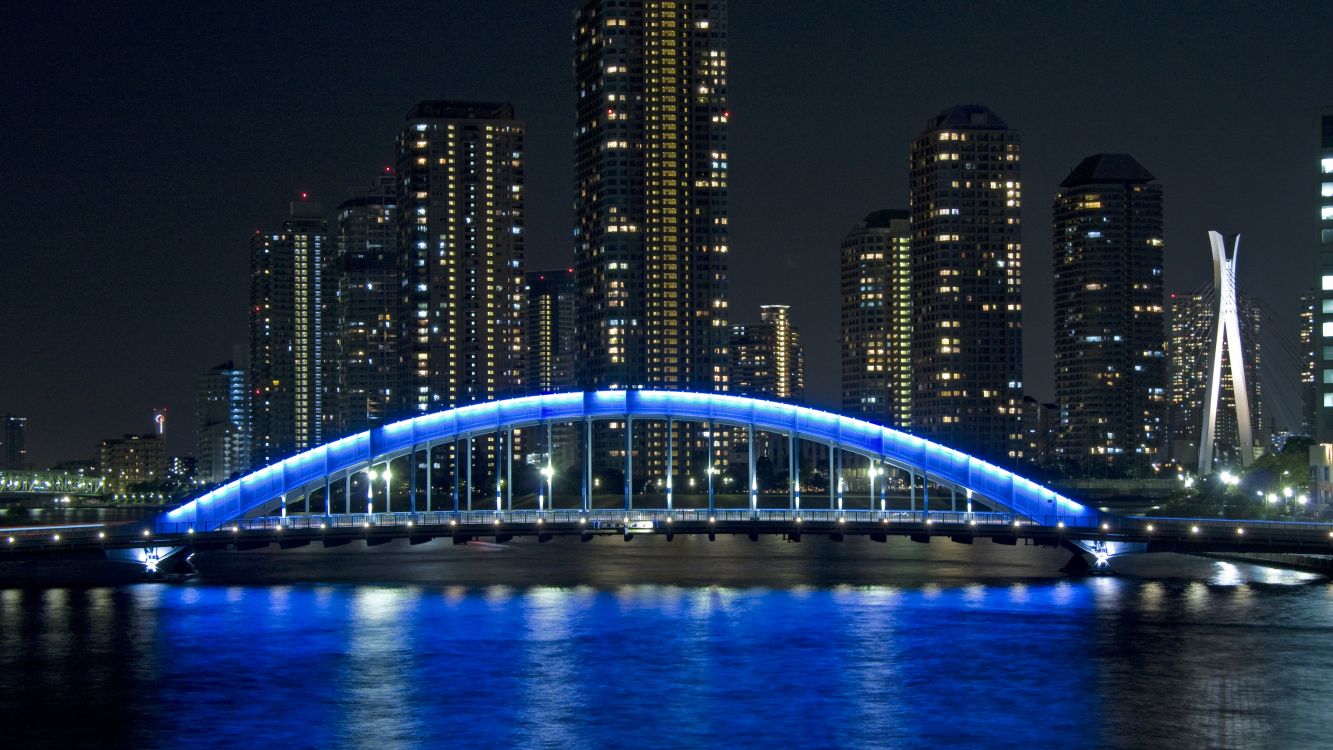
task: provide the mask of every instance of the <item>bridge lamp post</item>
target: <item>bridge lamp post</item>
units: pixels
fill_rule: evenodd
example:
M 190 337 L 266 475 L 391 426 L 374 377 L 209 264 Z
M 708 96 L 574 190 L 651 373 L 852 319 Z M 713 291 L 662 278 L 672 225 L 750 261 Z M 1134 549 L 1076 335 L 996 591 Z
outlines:
M 544 478 L 546 483 L 547 493 L 553 503 L 553 479 L 554 471 L 552 465 L 549 463 L 541 469 L 540 473 Z M 539 506 L 538 508 L 539 512 L 543 510 L 543 496 L 539 486 Z
M 369 515 L 373 514 L 373 486 L 374 482 L 378 477 L 378 472 L 373 469 L 370 469 L 367 474 L 368 478 L 367 487 L 367 508 L 366 513 Z
M 1272 504 L 1276 504 L 1278 501 L 1278 495 L 1275 493 L 1269 493 L 1267 496 L 1267 501 L 1264 507 L 1264 517 L 1267 518 L 1268 516 L 1268 506 Z
M 871 509 L 873 510 L 875 497 L 875 481 L 880 472 L 880 470 L 872 464 L 868 470 L 869 480 L 869 500 Z M 881 502 L 881 512 L 885 509 L 883 500 Z
M 718 471 L 712 463 L 711 448 L 711 435 L 710 437 L 710 451 L 709 464 L 704 471 L 707 480 L 708 500 L 708 508 L 711 513 L 714 508 L 714 476 Z

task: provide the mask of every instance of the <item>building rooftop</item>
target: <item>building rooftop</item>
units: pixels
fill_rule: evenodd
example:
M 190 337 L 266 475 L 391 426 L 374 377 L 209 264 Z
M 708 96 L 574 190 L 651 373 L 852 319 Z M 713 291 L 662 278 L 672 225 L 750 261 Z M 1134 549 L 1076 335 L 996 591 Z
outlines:
M 418 103 L 408 114 L 406 119 L 435 118 L 466 119 L 514 119 L 514 110 L 512 104 L 501 102 L 486 102 L 443 100 L 428 100 Z
M 974 104 L 962 104 L 945 110 L 927 122 L 926 131 L 957 128 L 962 129 L 988 129 L 1001 130 L 1008 129 L 1007 124 L 989 108 L 984 105 Z
M 910 211 L 903 209 L 883 209 L 872 212 L 865 217 L 863 221 L 864 228 L 870 229 L 875 228 L 890 228 L 892 222 L 897 221 L 910 221 Z
M 1129 154 L 1119 153 L 1100 153 L 1085 158 L 1075 167 L 1059 186 L 1070 187 L 1087 184 L 1110 183 L 1139 183 L 1152 181 L 1157 179 Z

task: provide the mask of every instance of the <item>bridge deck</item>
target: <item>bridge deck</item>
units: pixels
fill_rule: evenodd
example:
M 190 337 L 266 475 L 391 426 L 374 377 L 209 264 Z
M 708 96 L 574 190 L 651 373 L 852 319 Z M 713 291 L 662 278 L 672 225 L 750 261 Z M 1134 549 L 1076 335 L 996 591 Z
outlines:
M 795 541 L 807 535 L 832 537 L 865 536 L 881 542 L 889 536 L 909 536 L 920 542 L 942 536 L 964 543 L 987 538 L 1010 545 L 1021 539 L 1052 547 L 1066 541 L 1099 541 L 1146 545 L 1146 551 L 1219 552 L 1277 552 L 1333 555 L 1333 524 L 1213 519 L 1109 518 L 1097 526 L 1079 526 L 1056 517 L 1029 519 L 1006 513 L 974 513 L 943 511 L 718 510 L 499 511 L 270 516 L 233 521 L 214 531 L 197 532 L 187 524 L 127 524 L 115 526 L 87 525 L 0 530 L 11 555 L 145 548 L 250 549 L 277 543 L 284 547 L 304 546 L 316 541 L 333 547 L 361 539 L 372 545 L 406 537 L 414 544 L 447 537 L 458 543 L 489 537 L 501 541 L 524 536 L 546 541 L 556 536 L 617 536 L 694 534 L 780 535 Z

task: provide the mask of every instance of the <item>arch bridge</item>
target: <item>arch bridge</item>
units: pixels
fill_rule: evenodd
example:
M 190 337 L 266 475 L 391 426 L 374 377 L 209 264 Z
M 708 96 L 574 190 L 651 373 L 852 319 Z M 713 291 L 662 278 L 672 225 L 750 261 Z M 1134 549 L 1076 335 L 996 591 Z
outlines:
M 928 440 L 866 421 L 786 403 L 735 396 L 673 391 L 619 390 L 536 395 L 465 406 L 412 418 L 346 437 L 296 455 L 207 492 L 143 525 L 53 532 L 49 529 L 8 537 L 9 551 L 82 551 L 155 567 L 181 550 L 344 544 L 363 539 L 369 546 L 405 537 L 415 544 L 446 536 L 457 544 L 490 536 L 500 543 L 521 535 L 546 541 L 563 534 L 588 540 L 598 535 L 679 534 L 777 534 L 796 542 L 804 535 L 865 536 L 879 542 L 898 534 L 923 543 L 938 535 L 967 544 L 977 538 L 1065 547 L 1100 566 L 1112 555 L 1142 551 L 1253 551 L 1327 554 L 1333 551 L 1333 527 L 1323 524 L 1197 519 L 1123 518 L 1097 511 L 999 466 Z
M 466 406 L 405 420 L 344 438 L 286 459 L 216 489 L 157 518 L 156 531 L 207 531 L 252 518 L 397 514 L 576 510 L 585 513 L 601 510 L 674 512 L 736 510 L 751 512 L 888 511 L 890 494 L 904 495 L 908 512 L 942 508 L 941 492 L 954 512 L 961 498 L 968 513 L 978 506 L 1042 525 L 1097 526 L 1101 514 L 1026 478 L 938 443 L 862 420 L 790 404 L 735 396 L 672 391 L 618 390 L 537 395 Z M 787 463 L 779 487 L 762 483 L 758 467 L 767 459 L 772 474 L 774 459 Z M 802 462 L 818 467 L 823 492 L 812 497 L 800 475 Z M 560 504 L 555 477 L 578 472 L 577 490 Z M 603 488 L 603 475 L 620 479 L 620 491 Z M 606 509 L 609 497 L 623 501 Z M 865 490 L 852 496 L 853 483 Z

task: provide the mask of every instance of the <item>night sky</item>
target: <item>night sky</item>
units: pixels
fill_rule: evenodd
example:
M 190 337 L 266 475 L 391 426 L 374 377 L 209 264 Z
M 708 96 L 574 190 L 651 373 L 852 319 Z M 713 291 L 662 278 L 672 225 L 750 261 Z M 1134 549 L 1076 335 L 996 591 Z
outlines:
M 428 3 L 113 4 L 30 2 L 8 6 L 0 34 L 0 169 L 9 198 L 0 204 L 0 411 L 28 415 L 31 458 L 39 465 L 92 455 L 99 438 L 150 430 L 151 409 L 166 405 L 171 453 L 192 452 L 194 377 L 245 345 L 249 235 L 280 225 L 292 195 L 307 190 L 330 209 L 392 161 L 394 135 L 410 106 L 427 98 L 508 100 L 527 125 L 528 269 L 571 265 L 573 113 L 571 0 L 480 1 Z M 1052 399 L 1050 200 L 1059 181 L 1085 156 L 1102 151 L 1129 151 L 1165 186 L 1167 291 L 1195 290 L 1211 276 L 1206 230 L 1243 231 L 1239 283 L 1278 319 L 1266 320 L 1267 382 L 1294 381 L 1297 295 L 1313 281 L 1316 220 L 1314 107 L 1333 101 L 1333 3 L 901 3 L 732 0 L 729 19 L 732 321 L 756 321 L 760 303 L 790 303 L 807 347 L 809 401 L 833 407 L 838 401 L 838 242 L 849 228 L 872 209 L 906 208 L 908 145 L 930 116 L 955 103 L 985 103 L 1021 133 L 1024 152 L 1025 378 L 1031 394 Z M 1265 407 L 1283 423 L 1300 409 Z

